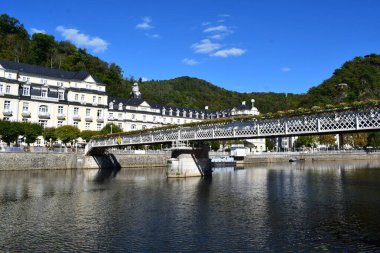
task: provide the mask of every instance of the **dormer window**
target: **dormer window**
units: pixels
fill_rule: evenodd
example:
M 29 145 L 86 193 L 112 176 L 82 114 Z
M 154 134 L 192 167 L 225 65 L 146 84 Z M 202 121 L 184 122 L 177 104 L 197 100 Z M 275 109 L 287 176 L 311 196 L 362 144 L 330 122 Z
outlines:
M 47 90 L 41 90 L 41 97 L 47 97 L 47 93 L 48 94 Z
M 166 109 L 164 107 L 162 110 L 162 115 L 165 115 Z
M 172 108 L 171 110 L 170 108 L 169 115 L 172 116 L 173 112 Z
M 179 116 L 179 112 L 180 113 L 178 109 L 176 111 L 176 116 Z
M 121 110 L 123 109 L 123 104 L 121 103 L 119 103 L 118 109 Z
M 113 109 L 113 102 L 110 102 L 109 105 L 109 109 Z
M 189 112 L 189 117 L 192 118 L 192 111 Z
M 183 111 L 183 117 L 186 117 L 186 111 Z

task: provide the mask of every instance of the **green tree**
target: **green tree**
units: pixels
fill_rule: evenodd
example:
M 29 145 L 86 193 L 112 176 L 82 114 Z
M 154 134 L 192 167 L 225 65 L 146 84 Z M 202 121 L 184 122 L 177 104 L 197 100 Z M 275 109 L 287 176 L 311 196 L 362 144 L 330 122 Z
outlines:
M 380 132 L 373 132 L 368 134 L 368 145 L 374 147 L 380 147 Z
M 315 145 L 317 141 L 317 137 L 315 136 L 299 136 L 297 140 L 295 142 L 295 147 L 299 148 L 302 147 L 311 147 L 315 146 Z
M 267 150 L 271 151 L 272 150 L 273 150 L 275 146 L 273 140 L 274 139 L 269 138 L 265 138 L 265 143 Z
M 62 141 L 65 145 L 70 142 L 75 140 L 76 139 L 80 136 L 80 130 L 77 128 L 73 126 L 69 125 L 65 125 L 65 126 L 58 127 L 55 132 L 58 139 Z
M 18 136 L 22 135 L 23 133 L 23 128 L 19 122 L 0 121 L 0 131 L 1 139 L 5 142 L 6 142 L 9 147 L 10 145 L 10 144 L 16 141 L 17 141 Z
M 123 132 L 123 130 L 118 126 L 113 123 L 107 123 L 99 132 L 99 134 L 103 134 L 104 136 L 104 134 L 119 133 Z
M 24 140 L 27 145 L 30 146 L 30 143 L 34 143 L 41 134 L 42 134 L 43 130 L 42 126 L 38 124 L 32 123 L 21 123 L 21 124 L 23 131 L 22 135 L 23 135 L 25 139 Z
M 54 127 L 48 127 L 44 129 L 42 134 L 43 138 L 47 141 L 49 141 L 50 145 L 51 146 L 53 142 L 55 142 L 58 138 L 56 134 L 56 128 Z
M 83 130 L 82 132 L 81 130 L 80 137 L 87 142 L 94 136 L 99 135 L 99 132 L 97 131 L 87 130 Z
M 329 134 L 325 135 L 320 135 L 319 138 L 319 143 L 323 145 L 326 145 L 328 147 L 336 145 L 336 136 L 332 134 Z
M 42 65 L 50 65 L 50 60 L 55 49 L 56 44 L 53 36 L 48 35 L 40 33 L 36 33 L 32 35 L 31 46 L 31 60 L 33 64 Z

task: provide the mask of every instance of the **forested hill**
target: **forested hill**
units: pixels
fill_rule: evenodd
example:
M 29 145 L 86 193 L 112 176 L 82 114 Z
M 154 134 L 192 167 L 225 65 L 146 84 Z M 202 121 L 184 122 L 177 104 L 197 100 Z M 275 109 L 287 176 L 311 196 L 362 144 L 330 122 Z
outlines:
M 210 109 L 220 109 L 231 108 L 238 105 L 243 101 L 249 103 L 252 98 L 256 100 L 255 104 L 260 111 L 264 113 L 323 104 L 333 104 L 339 102 L 349 102 L 360 100 L 380 99 L 380 55 L 373 54 L 363 57 L 357 57 L 351 61 L 344 63 L 342 67 L 336 70 L 331 77 L 318 86 L 313 87 L 305 94 L 291 94 L 268 92 L 263 92 L 242 93 L 226 90 L 201 79 L 186 77 L 180 77 L 168 80 L 152 81 L 140 83 L 143 96 L 148 102 L 188 107 L 201 108 L 208 105 Z M 56 41 L 52 35 L 37 33 L 30 35 L 21 23 L 15 18 L 2 14 L 0 18 L 0 58 L 10 60 L 37 65 L 74 71 L 85 70 L 107 85 L 107 92 L 109 96 L 129 97 L 134 78 L 124 78 L 121 67 L 114 63 L 110 64 L 90 54 L 84 49 L 79 48 L 67 41 Z M 252 90 L 256 89 L 252 85 Z

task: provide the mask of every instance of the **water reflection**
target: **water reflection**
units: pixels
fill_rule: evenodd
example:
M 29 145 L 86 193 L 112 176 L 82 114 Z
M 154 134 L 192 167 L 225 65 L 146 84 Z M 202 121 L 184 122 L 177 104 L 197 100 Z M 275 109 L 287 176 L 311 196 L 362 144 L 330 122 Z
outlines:
M 252 252 L 273 251 L 375 251 L 380 249 L 380 198 L 380 161 L 350 161 L 349 163 L 303 162 L 280 164 L 257 164 L 238 170 L 231 168 L 216 168 L 211 178 L 165 179 L 165 168 L 151 168 L 123 169 L 109 173 L 91 170 L 0 172 L 0 251 L 125 251 L 248 251 Z

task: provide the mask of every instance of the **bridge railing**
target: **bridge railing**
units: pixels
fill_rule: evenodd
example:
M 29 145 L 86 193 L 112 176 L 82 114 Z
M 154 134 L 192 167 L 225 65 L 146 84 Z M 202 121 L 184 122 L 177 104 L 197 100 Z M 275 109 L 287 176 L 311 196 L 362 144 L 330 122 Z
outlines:
M 380 108 L 367 108 L 369 109 L 326 112 L 299 116 L 264 119 L 261 120 L 253 119 L 246 121 L 227 122 L 196 126 L 179 126 L 173 129 L 159 130 L 153 130 L 139 134 L 114 136 L 91 140 L 86 147 L 86 154 L 93 149 L 100 148 L 135 145 L 146 145 L 160 143 L 182 141 L 211 140 L 236 139 L 249 139 L 271 137 L 292 136 L 318 134 L 380 130 Z

